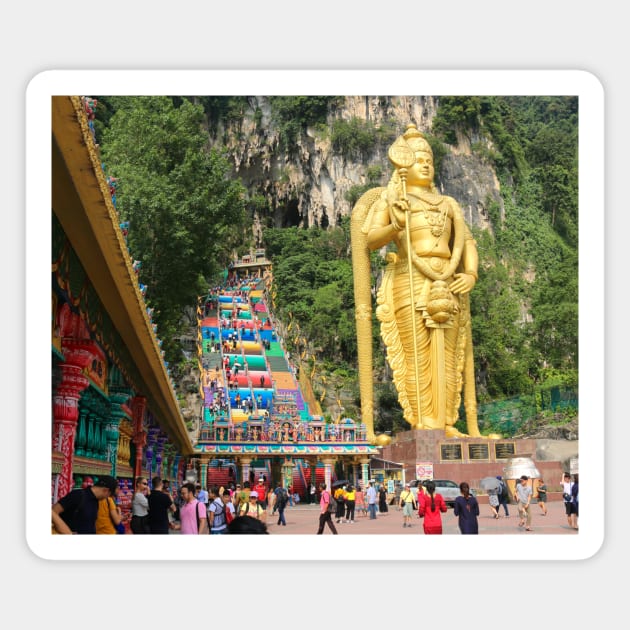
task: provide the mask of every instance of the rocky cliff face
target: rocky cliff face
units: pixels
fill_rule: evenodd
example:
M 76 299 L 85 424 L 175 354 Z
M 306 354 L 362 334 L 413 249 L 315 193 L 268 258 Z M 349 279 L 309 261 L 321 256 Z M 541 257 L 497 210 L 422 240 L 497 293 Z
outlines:
M 354 187 L 369 184 L 368 169 L 376 166 L 382 169 L 381 179 L 374 185 L 386 185 L 392 169 L 387 157 L 387 149 L 393 138 L 404 131 L 407 124 L 414 122 L 421 131 L 429 132 L 438 104 L 435 96 L 405 96 L 391 97 L 363 96 L 345 97 L 341 106 L 336 107 L 329 113 L 326 126 L 309 127 L 298 136 L 293 147 L 288 151 L 282 147 L 279 128 L 272 118 L 272 109 L 267 96 L 251 97 L 243 118 L 228 125 L 220 123 L 210 142 L 226 147 L 234 168 L 234 173 L 241 178 L 252 198 L 257 195 L 264 197 L 269 204 L 268 209 L 252 208 L 255 240 L 260 240 L 263 225 L 282 227 L 295 225 L 305 227 L 317 225 L 323 227 L 337 225 L 342 217 L 349 215 L 352 209 L 347 193 Z M 470 141 L 462 137 L 455 148 L 445 144 L 447 153 L 442 161 L 439 176 L 441 192 L 452 196 L 459 202 L 469 225 L 489 228 L 488 207 L 493 200 L 504 211 L 497 178 L 491 167 L 471 151 Z M 358 119 L 376 127 L 389 129 L 389 138 L 384 133 L 369 151 L 345 156 L 334 150 L 331 139 L 332 123 L 337 119 L 347 120 Z

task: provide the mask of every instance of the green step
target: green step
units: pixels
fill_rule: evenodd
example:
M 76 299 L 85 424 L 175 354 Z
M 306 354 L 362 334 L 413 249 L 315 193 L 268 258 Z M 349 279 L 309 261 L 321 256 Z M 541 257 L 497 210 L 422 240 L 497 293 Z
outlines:
M 269 356 L 267 353 L 267 357 L 270 369 L 273 372 L 290 372 L 286 359 L 282 356 Z
M 276 357 L 284 357 L 284 352 L 280 343 L 278 342 L 270 342 L 270 347 L 266 350 L 265 354 L 269 357 L 275 356 Z

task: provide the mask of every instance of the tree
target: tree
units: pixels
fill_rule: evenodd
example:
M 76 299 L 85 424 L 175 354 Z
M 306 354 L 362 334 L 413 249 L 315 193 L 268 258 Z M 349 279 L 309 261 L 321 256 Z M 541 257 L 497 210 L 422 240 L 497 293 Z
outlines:
M 122 219 L 130 222 L 128 241 L 133 258 L 142 261 L 140 281 L 147 286 L 147 299 L 155 310 L 154 316 L 167 360 L 174 361 L 180 357 L 180 350 L 173 338 L 177 333 L 184 308 L 196 302 L 196 296 L 207 291 L 208 281 L 227 264 L 231 250 L 243 239 L 244 211 L 244 189 L 238 180 L 228 179 L 229 165 L 225 157 L 214 150 L 207 150 L 207 134 L 203 129 L 203 108 L 184 98 L 177 108 L 169 97 L 113 97 L 108 100 L 115 110 L 100 142 L 107 173 L 119 179 L 117 205 Z

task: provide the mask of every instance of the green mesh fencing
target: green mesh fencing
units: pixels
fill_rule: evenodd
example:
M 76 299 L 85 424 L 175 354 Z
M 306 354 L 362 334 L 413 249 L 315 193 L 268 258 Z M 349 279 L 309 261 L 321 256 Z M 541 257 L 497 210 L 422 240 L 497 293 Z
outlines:
M 479 428 L 482 433 L 497 432 L 506 435 L 517 434 L 524 423 L 533 419 L 540 413 L 544 411 L 565 411 L 571 409 L 578 410 L 578 391 L 573 388 L 557 386 L 550 388 L 542 389 L 538 388 L 532 394 L 479 404 L 477 410 Z M 462 402 L 459 415 L 460 421 L 464 423 L 465 415 L 465 410 Z

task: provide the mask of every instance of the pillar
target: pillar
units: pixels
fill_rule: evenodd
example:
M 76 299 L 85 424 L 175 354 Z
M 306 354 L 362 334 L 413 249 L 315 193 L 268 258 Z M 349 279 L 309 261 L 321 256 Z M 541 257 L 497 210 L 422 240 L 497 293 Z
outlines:
M 105 425 L 106 451 L 106 458 L 111 464 L 111 475 L 117 477 L 118 444 L 120 434 L 119 429 L 120 423 L 126 416 L 126 412 L 123 407 L 131 395 L 131 390 L 127 390 L 120 388 L 110 386 L 109 395 L 110 407 L 109 418 Z
M 147 402 L 146 398 L 142 396 L 135 396 L 131 402 L 131 407 L 133 415 L 133 434 L 132 441 L 136 447 L 135 457 L 135 461 L 133 465 L 134 473 L 134 479 L 142 474 L 142 468 L 143 450 L 146 444 L 147 438 L 147 433 L 144 429 L 143 423 Z
M 288 491 L 291 486 L 293 482 L 293 472 L 294 464 L 290 457 L 287 457 L 282 467 L 282 483 L 284 488 Z
M 61 470 L 56 485 L 56 493 L 55 500 L 66 495 L 73 488 L 72 474 L 75 438 L 79 413 L 79 400 L 81 396 L 81 392 L 89 386 L 89 379 L 83 374 L 83 370 L 92 358 L 87 344 L 67 341 L 63 346 L 63 350 L 66 361 L 60 365 L 61 379 L 53 396 L 52 450 L 60 452 L 63 456 Z
M 207 489 L 208 485 L 208 475 L 209 457 L 201 457 L 201 477 L 200 484 L 203 489 Z
M 252 461 L 252 457 L 240 457 L 241 471 L 241 482 L 244 486 L 245 481 L 249 481 L 250 470 L 250 466 Z
M 334 464 L 334 460 L 330 459 L 324 459 L 323 462 L 325 470 L 324 476 L 324 480 L 326 485 L 326 490 L 331 490 L 332 482 L 332 472 Z
M 362 459 L 360 463 L 361 463 L 361 474 L 363 489 L 367 488 L 369 477 L 369 459 Z

